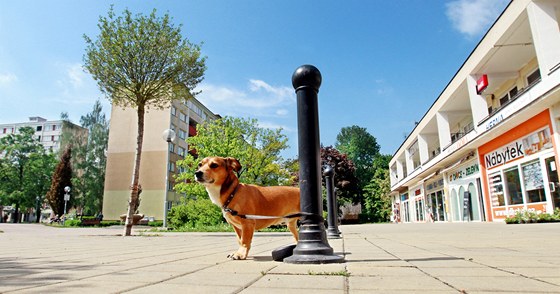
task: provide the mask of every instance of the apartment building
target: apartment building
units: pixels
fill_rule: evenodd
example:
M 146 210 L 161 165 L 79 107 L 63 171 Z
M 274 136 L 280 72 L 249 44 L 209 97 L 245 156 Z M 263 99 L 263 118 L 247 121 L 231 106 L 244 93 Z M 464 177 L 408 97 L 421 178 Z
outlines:
M 141 161 L 139 182 L 142 188 L 139 212 L 147 217 L 163 221 L 164 209 L 169 210 L 174 204 L 179 203 L 180 195 L 172 190 L 174 183 L 174 177 L 179 171 L 175 164 L 177 160 L 183 159 L 188 151 L 186 140 L 189 136 L 196 136 L 196 125 L 207 120 L 219 119 L 219 115 L 213 113 L 195 98 L 191 98 L 187 101 L 174 101 L 170 106 L 162 110 L 148 109 L 145 116 L 143 147 Z M 122 214 L 127 213 L 136 147 L 137 129 L 137 114 L 134 108 L 124 108 L 113 105 L 111 115 L 108 145 L 106 173 L 103 202 L 103 209 L 104 219 L 111 220 L 118 220 Z M 176 134 L 175 140 L 169 144 L 163 137 L 163 132 L 168 129 L 172 129 Z
M 29 121 L 16 123 L 0 124 L 0 138 L 4 137 L 8 135 L 17 133 L 20 128 L 25 127 L 32 127 L 35 131 L 34 137 L 43 145 L 46 150 L 50 150 L 56 153 L 60 150 L 61 146 L 62 133 L 69 130 L 77 135 L 78 133 L 83 134 L 87 134 L 87 129 L 81 127 L 72 123 L 61 120 L 49 121 L 47 119 L 36 116 L 34 117 L 29 117 Z
M 396 152 L 390 162 L 391 192 L 395 218 L 402 222 L 429 222 L 500 221 L 522 209 L 548 214 L 560 206 L 560 188 L 558 172 L 560 132 L 560 2 L 549 0 L 516 0 L 511 2 L 489 30 Z

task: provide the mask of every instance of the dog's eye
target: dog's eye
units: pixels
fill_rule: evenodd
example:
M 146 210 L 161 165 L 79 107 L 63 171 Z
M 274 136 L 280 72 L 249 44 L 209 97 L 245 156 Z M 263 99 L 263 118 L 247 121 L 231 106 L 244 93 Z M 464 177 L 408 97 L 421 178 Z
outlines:
M 202 163 L 199 163 L 198 166 L 199 168 L 202 167 Z
M 214 168 L 213 169 L 218 167 L 219 165 L 216 163 L 212 163 L 211 165 L 210 163 L 210 168 Z

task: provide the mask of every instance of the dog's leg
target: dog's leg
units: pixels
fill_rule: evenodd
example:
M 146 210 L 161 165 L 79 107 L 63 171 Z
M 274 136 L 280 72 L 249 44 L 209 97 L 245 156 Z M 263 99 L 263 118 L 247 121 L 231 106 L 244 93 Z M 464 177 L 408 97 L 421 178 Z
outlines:
M 229 257 L 232 259 L 237 260 L 243 260 L 247 258 L 249 251 L 251 247 L 252 238 L 254 233 L 255 225 L 255 221 L 250 221 L 252 222 L 248 222 L 242 226 L 241 231 L 241 240 L 239 249 Z
M 292 234 L 297 244 L 299 236 L 297 229 L 297 218 L 293 218 L 295 219 L 291 219 L 286 223 L 288 228 Z

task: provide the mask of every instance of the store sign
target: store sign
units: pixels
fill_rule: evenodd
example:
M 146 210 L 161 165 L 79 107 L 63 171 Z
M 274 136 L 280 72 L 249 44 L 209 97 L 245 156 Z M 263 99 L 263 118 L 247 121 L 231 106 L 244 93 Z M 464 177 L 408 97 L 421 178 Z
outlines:
M 546 127 L 544 128 L 532 133 L 525 137 L 510 143 L 485 155 L 485 165 L 487 169 L 503 165 L 509 162 L 523 157 L 526 155 L 534 154 L 546 149 L 552 148 L 552 142 L 549 129 L 550 128 Z
M 486 168 L 490 169 L 491 168 L 505 164 L 516 159 L 520 158 L 524 156 L 523 150 L 523 146 L 521 141 L 516 141 L 512 143 L 490 153 L 485 156 L 485 160 Z
M 476 90 L 478 95 L 479 95 L 487 88 L 488 84 L 488 78 L 486 74 L 483 74 L 477 81 Z
M 478 163 L 474 163 L 470 165 L 468 165 L 456 171 L 449 174 L 448 178 L 449 182 L 452 182 L 478 173 L 479 171 L 479 165 Z

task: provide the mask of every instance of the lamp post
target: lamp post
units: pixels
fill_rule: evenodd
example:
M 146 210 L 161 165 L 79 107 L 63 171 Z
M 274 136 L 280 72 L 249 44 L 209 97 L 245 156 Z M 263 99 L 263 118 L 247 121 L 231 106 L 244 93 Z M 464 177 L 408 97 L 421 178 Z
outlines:
M 65 192 L 64 197 L 64 216 L 62 220 L 64 226 L 65 222 L 67 209 L 67 203 L 70 199 L 70 195 L 71 189 L 69 186 L 66 186 L 64 189 Z
M 169 148 L 172 142 L 175 140 L 176 134 L 172 129 L 166 129 L 163 133 L 163 139 L 168 143 L 167 150 L 166 154 L 167 154 L 166 162 L 165 175 L 165 190 L 164 199 L 163 222 L 163 227 L 166 228 L 167 226 L 168 200 L 169 180 L 168 181 L 169 169 L 169 156 L 170 152 Z
M 40 204 L 41 198 L 40 196 L 36 196 L 36 205 L 37 203 L 36 212 L 36 223 L 39 223 L 40 221 L 41 212 L 40 211 Z

